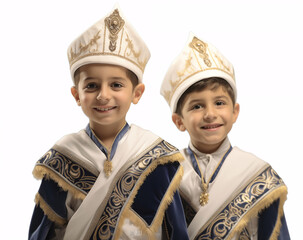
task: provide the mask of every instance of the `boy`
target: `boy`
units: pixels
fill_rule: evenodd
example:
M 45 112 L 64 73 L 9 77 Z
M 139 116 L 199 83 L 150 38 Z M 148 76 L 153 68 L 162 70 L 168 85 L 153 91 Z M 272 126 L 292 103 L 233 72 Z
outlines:
M 177 149 L 149 131 L 142 129 L 135 125 L 128 125 L 125 119 L 130 105 L 138 103 L 144 91 L 144 85 L 142 79 L 143 72 L 150 55 L 146 45 L 121 14 L 117 7 L 112 13 L 92 26 L 74 41 L 69 47 L 68 52 L 71 74 L 75 85 L 71 89 L 72 94 L 78 104 L 89 119 L 89 123 L 87 127 L 79 132 L 65 136 L 60 140 L 37 162 L 33 172 L 35 177 L 43 180 L 36 196 L 36 204 L 30 228 L 29 239 L 66 239 L 70 240 L 89 239 L 158 239 L 162 238 L 179 239 L 188 239 L 185 219 L 180 198 L 176 190 L 180 183 L 183 171 L 179 163 L 182 156 Z M 161 227 L 162 221 L 165 226 L 165 232 Z
M 187 131 L 190 136 L 189 147 L 181 152 L 186 159 L 182 164 L 184 168 L 184 174 L 180 188 L 180 194 L 183 201 L 188 227 L 189 239 L 290 239 L 283 213 L 283 205 L 286 199 L 287 189 L 281 178 L 277 174 L 268 164 L 255 156 L 230 145 L 227 135 L 236 121 L 239 113 L 239 105 L 236 101 L 237 92 L 233 67 L 229 61 L 212 45 L 201 40 L 194 36 L 190 35 L 187 45 L 168 70 L 161 87 L 161 93 L 165 98 L 171 109 L 173 122 L 180 131 Z

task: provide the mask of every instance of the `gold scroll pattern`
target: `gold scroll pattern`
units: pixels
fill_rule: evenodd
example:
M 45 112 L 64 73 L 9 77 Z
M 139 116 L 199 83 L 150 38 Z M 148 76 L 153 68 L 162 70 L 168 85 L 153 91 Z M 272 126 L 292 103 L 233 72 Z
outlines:
M 164 141 L 162 141 L 156 146 L 137 161 L 129 168 L 125 172 L 120 178 L 117 182 L 113 190 L 105 208 L 93 233 L 90 239 L 100 239 L 107 240 L 112 239 L 116 229 L 116 225 L 118 224 L 120 214 L 131 193 L 142 173 L 147 170 L 151 163 L 155 160 L 169 153 L 177 150 L 175 147 Z
M 232 229 L 238 222 L 244 214 L 246 214 L 259 199 L 266 194 L 272 190 L 280 186 L 284 185 L 283 181 L 273 169 L 269 167 L 257 177 L 249 184 L 227 205 L 209 224 L 204 230 L 196 236 L 195 240 L 200 240 L 225 239 Z M 243 238 L 245 235 L 243 232 Z
M 77 163 L 73 161 L 69 158 L 65 156 L 61 153 L 53 149 L 51 149 L 35 164 L 38 166 L 44 166 L 53 171 L 59 176 L 66 182 L 80 190 L 84 193 L 87 194 L 90 190 L 95 182 L 97 177 L 92 173 Z

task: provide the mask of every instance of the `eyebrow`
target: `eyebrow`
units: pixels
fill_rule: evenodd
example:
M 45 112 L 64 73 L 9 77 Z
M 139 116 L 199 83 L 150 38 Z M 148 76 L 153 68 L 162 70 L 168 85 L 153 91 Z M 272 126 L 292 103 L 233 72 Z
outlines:
M 121 81 L 126 81 L 126 79 L 122 77 L 117 77 L 113 76 L 115 77 L 110 77 L 107 79 L 112 80 L 121 80 L 119 81 L 123 80 Z M 93 77 L 89 76 L 85 78 L 84 77 L 84 81 L 94 80 L 95 79 L 100 79 L 97 77 Z

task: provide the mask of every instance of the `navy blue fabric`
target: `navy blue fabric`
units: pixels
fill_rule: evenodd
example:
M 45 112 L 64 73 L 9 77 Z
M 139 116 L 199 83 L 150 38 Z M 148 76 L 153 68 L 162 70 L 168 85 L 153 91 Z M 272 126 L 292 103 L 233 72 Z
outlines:
M 162 199 L 168 188 L 179 166 L 179 162 L 174 162 L 163 165 L 159 165 L 146 179 L 136 195 L 132 208 L 135 211 L 145 220 L 148 225 L 150 225 L 154 219 L 157 210 L 160 204 Z M 166 214 L 169 225 L 169 229 L 171 230 L 171 239 L 177 239 L 184 240 L 188 239 L 186 223 L 181 201 L 178 191 L 177 193 L 176 191 L 173 202 L 171 203 L 166 211 Z
M 30 227 L 28 239 L 31 240 L 45 240 L 52 226 L 53 222 L 48 219 L 46 215 L 45 216 L 42 210 L 39 206 L 36 206 L 33 213 L 31 222 Z
M 274 202 L 267 208 L 262 211 L 259 215 L 258 230 L 258 239 L 261 240 L 268 240 L 270 237 L 272 233 L 277 220 L 278 215 L 279 199 Z M 279 239 L 287 240 L 290 239 L 285 218 L 284 217 L 280 220 L 282 220 L 282 226 L 280 232 Z
M 47 204 L 60 216 L 65 219 L 67 218 L 67 210 L 65 204 L 66 199 L 67 195 L 67 192 L 62 190 L 57 184 L 57 183 L 50 179 L 48 180 L 43 179 L 41 183 L 41 185 L 39 191 L 38 191 L 40 195 Z
M 167 228 L 169 232 L 170 238 L 172 240 L 185 240 L 189 239 L 187 231 L 187 227 L 185 217 L 182 206 L 182 204 L 181 199 L 178 191 L 174 195 L 173 202 L 169 205 L 167 210 L 166 211 Z
M 290 240 L 290 237 L 287 224 L 286 219 L 284 214 L 281 220 L 282 225 L 280 230 L 280 234 L 279 235 L 278 240 Z
M 112 146 L 110 154 L 110 158 L 109 158 L 111 161 L 113 157 L 114 157 L 117 147 L 118 144 L 121 139 L 129 129 L 130 127 L 128 123 L 126 123 L 122 130 L 119 133 L 116 137 Z M 86 132 L 87 134 L 98 147 L 106 156 L 108 158 L 108 154 L 107 150 L 100 142 L 93 133 L 92 129 L 90 128 L 89 123 L 86 128 Z
M 43 199 L 57 214 L 63 218 L 67 218 L 67 210 L 65 204 L 66 198 L 68 193 L 64 191 L 57 185 L 57 183 L 52 180 L 47 180 L 43 179 L 38 192 Z M 35 206 L 31 221 L 28 240 L 46 240 L 51 231 L 53 224 L 44 213 L 42 209 L 38 206 Z

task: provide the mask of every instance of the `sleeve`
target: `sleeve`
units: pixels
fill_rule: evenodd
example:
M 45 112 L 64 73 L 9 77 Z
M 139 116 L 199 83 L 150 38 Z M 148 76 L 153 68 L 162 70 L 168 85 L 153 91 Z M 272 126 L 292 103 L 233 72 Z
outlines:
M 277 221 L 278 213 L 279 200 L 277 200 L 262 212 L 259 214 L 258 233 L 258 239 L 269 239 L 272 233 Z M 279 240 L 290 240 L 290 238 L 286 221 L 284 214 L 281 218 L 281 225 L 278 237 Z
M 65 226 L 67 221 L 67 211 L 66 204 L 67 192 L 63 191 L 57 184 L 57 183 L 50 179 L 49 180 L 43 179 L 41 183 L 40 187 L 35 199 L 36 205 L 31 220 L 28 239 L 33 240 L 37 239 L 41 240 L 48 239 L 52 239 L 55 234 L 55 228 L 59 226 L 61 228 Z
M 177 162 L 173 162 L 162 165 L 158 165 L 154 171 L 148 175 L 142 186 L 139 190 L 131 207 L 141 219 L 145 222 L 144 226 L 152 226 L 155 222 L 159 222 L 159 227 L 161 227 L 161 223 L 164 224 L 163 219 L 166 218 L 167 228 L 169 236 L 169 239 L 178 240 L 184 240 L 188 239 L 186 223 L 183 209 L 180 196 L 177 190 L 182 174 L 180 174 L 180 164 Z M 162 234 L 165 236 L 166 232 Z M 157 230 L 158 226 L 154 229 Z M 163 214 L 159 214 L 160 211 Z
M 168 234 L 168 239 L 175 240 L 184 240 L 189 239 L 187 231 L 187 227 L 184 213 L 180 196 L 178 190 L 174 195 L 173 201 L 168 207 L 165 214 L 165 218 L 163 222 L 165 235 L 167 236 Z

